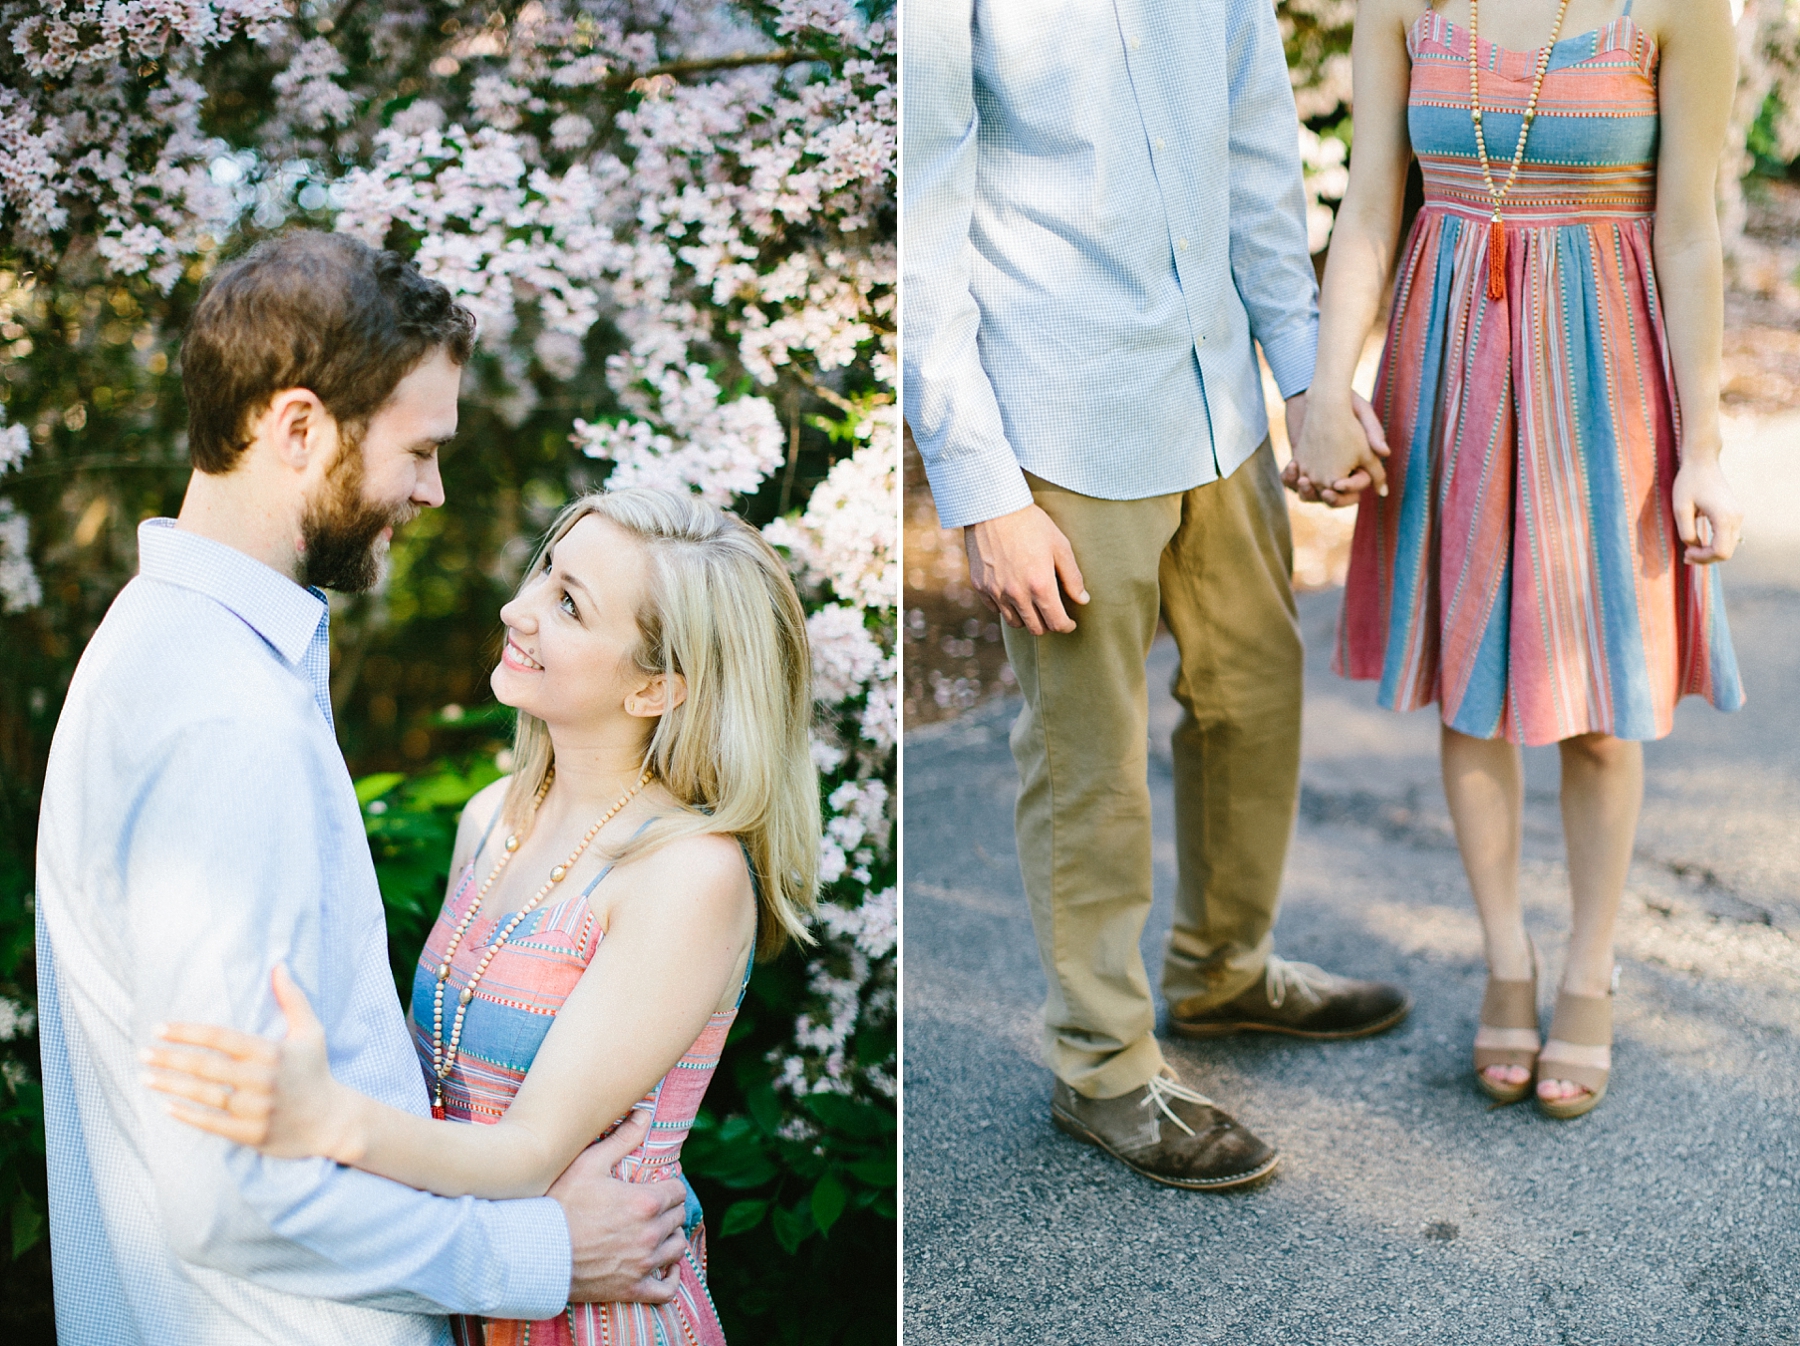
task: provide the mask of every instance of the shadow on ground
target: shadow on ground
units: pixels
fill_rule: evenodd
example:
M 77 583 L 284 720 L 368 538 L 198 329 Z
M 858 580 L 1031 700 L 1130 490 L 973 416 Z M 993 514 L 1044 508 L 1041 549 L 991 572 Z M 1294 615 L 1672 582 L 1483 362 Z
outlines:
M 1159 1188 L 1050 1128 L 1036 1012 L 1044 990 L 1012 846 L 1013 774 L 1005 736 L 1015 703 L 999 701 L 908 736 L 905 763 L 905 1337 L 910 1346 L 988 1343 L 1480 1343 L 1484 1345 L 1800 1343 L 1800 698 L 1800 552 L 1771 545 L 1728 586 L 1752 706 L 1730 718 L 1686 701 L 1674 737 L 1649 752 L 1650 796 L 1626 905 L 1614 1089 L 1598 1112 L 1571 1124 L 1548 1121 L 1528 1105 L 1492 1111 L 1468 1080 L 1468 1051 L 1483 983 L 1478 934 L 1437 784 L 1435 721 L 1376 711 L 1370 687 L 1337 682 L 1325 669 L 1336 595 L 1302 596 L 1309 655 L 1306 783 L 1277 935 L 1280 952 L 1353 974 L 1403 980 L 1418 999 L 1410 1020 L 1385 1038 L 1332 1046 L 1252 1039 L 1166 1046 L 1181 1073 L 1281 1148 L 1284 1166 L 1273 1182 L 1246 1194 L 1204 1195 Z M 1530 754 L 1525 886 L 1530 922 L 1555 973 L 1567 919 L 1553 748 Z M 1152 654 L 1157 903 L 1142 948 L 1155 976 L 1175 873 L 1167 793 L 1168 647 Z

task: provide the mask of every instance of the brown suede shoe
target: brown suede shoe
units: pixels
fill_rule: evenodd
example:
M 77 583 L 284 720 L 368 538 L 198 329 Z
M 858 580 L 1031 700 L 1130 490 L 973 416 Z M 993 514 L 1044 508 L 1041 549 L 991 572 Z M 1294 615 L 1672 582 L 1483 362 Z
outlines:
M 1315 1040 L 1341 1040 L 1385 1032 L 1402 1021 L 1411 1008 L 1411 997 L 1399 987 L 1377 982 L 1351 980 L 1328 973 L 1310 964 L 1284 960 L 1271 955 L 1264 976 L 1229 1002 L 1191 1016 L 1170 1015 L 1169 1030 L 1186 1037 L 1212 1037 L 1248 1031 L 1274 1032 Z
M 1182 1084 L 1168 1069 L 1139 1089 L 1113 1099 L 1088 1099 L 1057 1080 L 1052 1097 L 1052 1121 L 1060 1130 L 1106 1151 L 1135 1171 L 1161 1184 L 1196 1190 L 1221 1190 L 1249 1185 L 1267 1178 L 1278 1165 L 1278 1153 L 1206 1098 Z

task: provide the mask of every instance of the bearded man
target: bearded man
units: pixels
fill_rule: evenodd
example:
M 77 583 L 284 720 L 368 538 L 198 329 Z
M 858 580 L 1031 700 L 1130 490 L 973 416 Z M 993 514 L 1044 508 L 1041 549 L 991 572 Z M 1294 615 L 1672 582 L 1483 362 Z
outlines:
M 194 471 L 178 519 L 149 519 L 139 529 L 140 573 L 117 597 L 78 665 L 51 750 L 40 822 L 37 959 L 58 1338 L 67 1346 L 223 1342 L 447 1343 L 449 1313 L 532 1320 L 555 1316 L 567 1301 L 669 1300 L 678 1281 L 658 1273 L 683 1247 L 686 1196 L 681 1182 L 633 1186 L 611 1179 L 611 1164 L 644 1134 L 634 1124 L 582 1157 L 543 1199 L 509 1201 L 447 1200 L 322 1160 L 272 1160 L 177 1123 L 141 1084 L 138 1057 L 160 1022 L 182 1019 L 279 1034 L 270 973 L 285 962 L 325 1020 L 336 1077 L 386 1103 L 425 1114 L 428 1098 L 389 973 L 382 906 L 352 784 L 336 744 L 329 695 L 329 589 L 368 589 L 392 530 L 444 500 L 438 453 L 456 432 L 459 379 L 475 338 L 472 315 L 401 259 L 346 237 L 298 231 L 263 244 L 217 274 L 197 305 L 181 351 Z

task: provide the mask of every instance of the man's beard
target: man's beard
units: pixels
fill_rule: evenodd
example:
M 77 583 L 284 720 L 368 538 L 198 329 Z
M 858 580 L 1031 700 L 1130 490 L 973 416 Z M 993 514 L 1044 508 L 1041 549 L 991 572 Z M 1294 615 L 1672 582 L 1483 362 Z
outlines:
M 338 456 L 328 469 L 321 493 L 306 504 L 300 528 L 304 549 L 299 558 L 300 583 L 347 593 L 363 592 L 374 586 L 381 576 L 381 564 L 374 550 L 383 528 L 399 528 L 414 517 L 417 509 L 409 502 L 396 506 L 384 506 L 366 500 L 362 493 L 364 477 L 361 435 L 344 431 Z

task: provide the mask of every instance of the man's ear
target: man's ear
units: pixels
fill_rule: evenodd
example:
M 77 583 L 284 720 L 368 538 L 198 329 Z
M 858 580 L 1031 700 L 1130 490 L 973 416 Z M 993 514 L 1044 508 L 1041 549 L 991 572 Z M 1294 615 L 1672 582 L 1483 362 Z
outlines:
M 658 718 L 685 703 L 687 693 L 685 678 L 679 673 L 659 674 L 650 676 L 641 687 L 627 694 L 623 707 L 629 715 L 645 718 Z
M 336 423 L 317 395 L 308 388 L 289 388 L 276 393 L 260 420 L 259 435 L 273 446 L 280 461 L 291 469 L 303 472 L 320 454 L 331 455 L 336 441 Z

